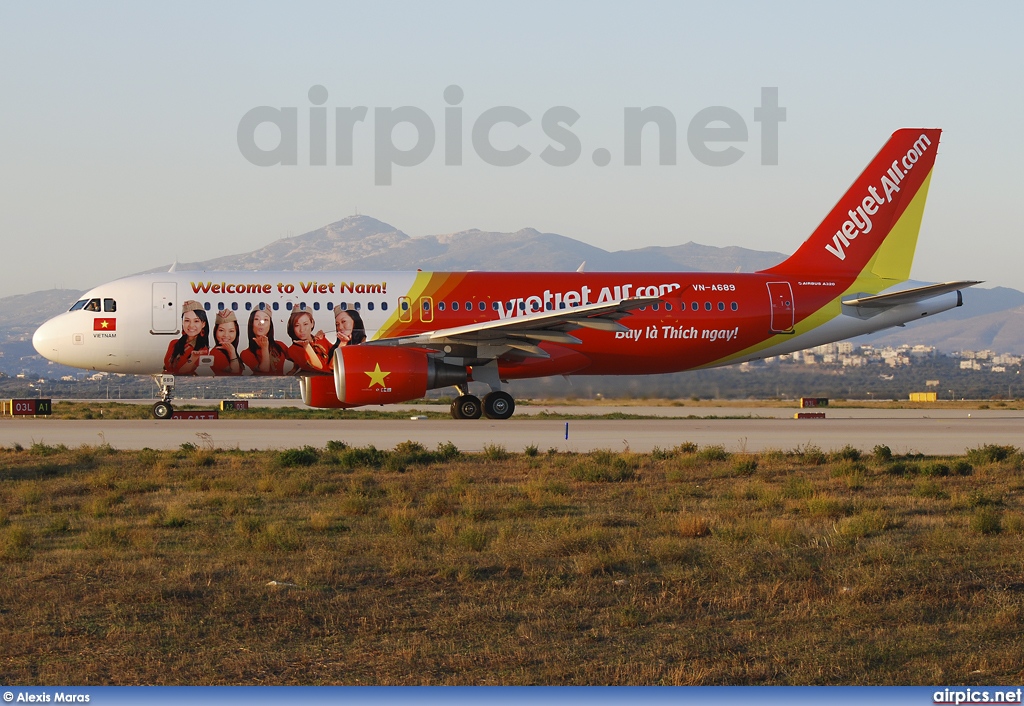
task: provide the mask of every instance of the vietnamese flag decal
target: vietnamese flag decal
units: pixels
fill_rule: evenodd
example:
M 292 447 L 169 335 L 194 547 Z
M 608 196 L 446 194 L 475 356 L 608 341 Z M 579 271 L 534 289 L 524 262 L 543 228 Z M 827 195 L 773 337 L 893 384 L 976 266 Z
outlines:
M 94 318 L 94 331 L 116 331 L 116 318 Z

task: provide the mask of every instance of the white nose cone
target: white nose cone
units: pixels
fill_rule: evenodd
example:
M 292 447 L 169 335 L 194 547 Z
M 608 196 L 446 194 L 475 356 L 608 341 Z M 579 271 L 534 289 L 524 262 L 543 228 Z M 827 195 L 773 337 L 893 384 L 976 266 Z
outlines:
M 59 339 L 58 330 L 60 327 L 54 320 L 50 320 L 41 325 L 35 332 L 32 339 L 33 346 L 38 353 L 49 360 L 59 363 Z

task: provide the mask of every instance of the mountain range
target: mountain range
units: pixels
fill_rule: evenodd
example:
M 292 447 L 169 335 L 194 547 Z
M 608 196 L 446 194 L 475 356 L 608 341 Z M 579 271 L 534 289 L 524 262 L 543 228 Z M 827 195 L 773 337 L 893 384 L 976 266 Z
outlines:
M 414 237 L 369 216 L 352 216 L 304 234 L 278 240 L 251 252 L 198 262 L 175 264 L 177 271 L 242 270 L 282 271 L 297 270 L 422 270 L 573 271 L 584 262 L 587 271 L 689 271 L 750 272 L 770 267 L 786 258 L 782 253 L 688 243 L 669 247 L 650 247 L 612 252 L 560 235 L 527 228 L 511 233 L 470 230 L 449 234 Z M 909 343 L 932 345 L 943 351 L 991 349 L 999 352 L 1024 353 L 1024 292 L 1004 287 L 989 288 L 976 287 L 964 290 L 964 306 L 912 325 L 860 338 L 854 342 L 888 346 Z M 81 291 L 53 289 L 0 298 L 0 370 L 9 373 L 35 356 L 31 346 L 31 332 L 46 319 L 68 308 L 79 296 Z M 170 263 L 147 271 L 167 271 Z

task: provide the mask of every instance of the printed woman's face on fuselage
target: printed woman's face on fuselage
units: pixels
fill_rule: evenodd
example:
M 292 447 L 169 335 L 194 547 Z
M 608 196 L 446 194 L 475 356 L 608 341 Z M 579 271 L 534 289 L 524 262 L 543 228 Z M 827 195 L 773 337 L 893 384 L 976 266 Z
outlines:
M 314 324 L 312 316 L 308 314 L 302 314 L 296 321 L 294 327 L 298 340 L 307 341 L 311 339 L 311 334 Z
M 236 323 L 232 322 L 225 323 L 219 324 L 215 327 L 215 337 L 218 345 L 232 345 L 236 337 L 237 329 Z
M 337 335 L 340 341 L 347 342 L 351 340 L 354 328 L 354 319 L 344 311 L 339 309 L 335 314 Z
M 182 329 L 184 334 L 189 338 L 194 338 L 200 335 L 203 331 L 204 323 L 194 311 L 188 311 L 183 314 L 182 321 Z
M 253 322 L 253 333 L 257 336 L 266 336 L 269 334 L 271 323 L 271 318 L 269 314 L 260 310 L 254 315 Z

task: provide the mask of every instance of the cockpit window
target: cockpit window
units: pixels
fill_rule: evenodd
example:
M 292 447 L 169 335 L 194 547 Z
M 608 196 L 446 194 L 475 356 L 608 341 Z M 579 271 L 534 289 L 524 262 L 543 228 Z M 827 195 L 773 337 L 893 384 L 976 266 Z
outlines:
M 95 298 L 88 301 L 88 302 L 85 306 L 85 310 L 91 312 L 99 312 L 101 311 L 99 298 Z
M 76 302 L 68 311 L 74 311 L 82 309 L 89 301 L 84 299 Z
M 104 312 L 112 313 L 117 311 L 117 306 L 115 300 L 110 298 L 105 298 L 103 301 L 103 308 Z

